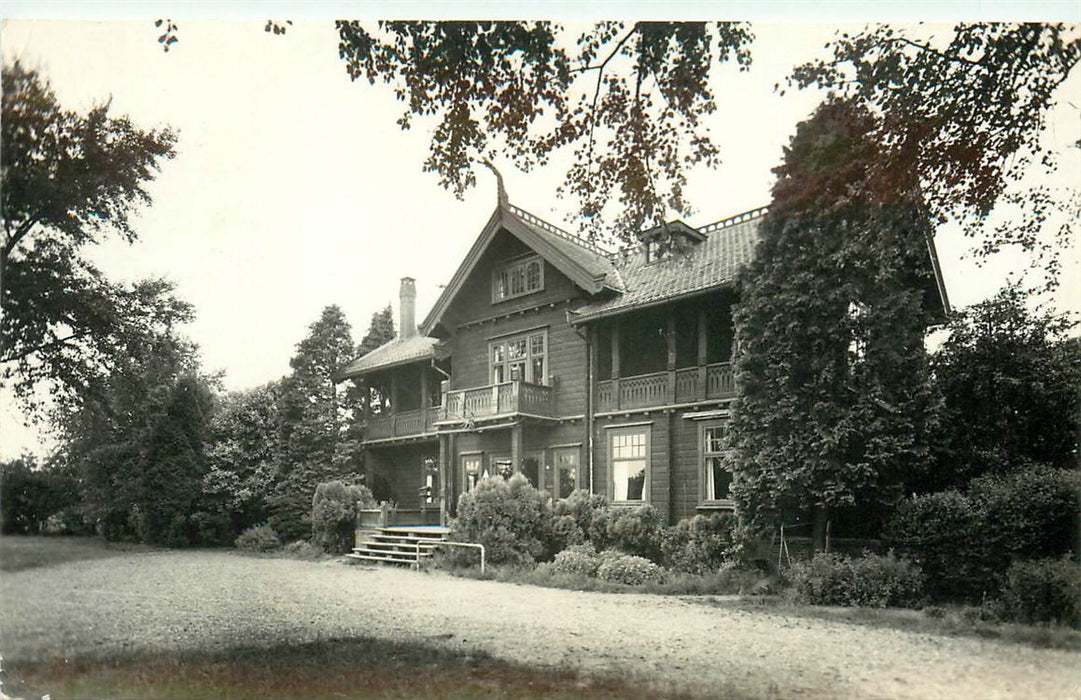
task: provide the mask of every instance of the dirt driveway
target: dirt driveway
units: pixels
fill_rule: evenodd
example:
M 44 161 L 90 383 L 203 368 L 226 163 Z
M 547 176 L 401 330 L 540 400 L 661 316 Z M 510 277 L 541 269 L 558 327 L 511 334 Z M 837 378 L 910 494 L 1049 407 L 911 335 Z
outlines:
M 481 649 L 501 658 L 542 666 L 572 666 L 587 672 L 613 673 L 666 689 L 688 691 L 701 696 L 816 697 L 1081 698 L 1081 654 L 963 638 L 950 638 L 708 606 L 691 599 L 578 592 L 452 578 L 442 574 L 248 557 L 226 552 L 155 552 L 0 574 L 0 651 L 7 660 L 64 658 L 122 651 L 222 648 L 258 641 L 272 643 L 354 635 L 421 641 L 465 651 Z

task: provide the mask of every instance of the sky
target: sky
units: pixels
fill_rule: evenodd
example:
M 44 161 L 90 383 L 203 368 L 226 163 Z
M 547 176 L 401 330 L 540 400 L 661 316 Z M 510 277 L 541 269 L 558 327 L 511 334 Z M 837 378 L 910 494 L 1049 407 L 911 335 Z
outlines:
M 296 19 L 283 38 L 262 31 L 269 10 L 236 11 L 232 20 L 209 19 L 208 4 L 180 4 L 188 16 L 176 18 L 180 40 L 167 54 L 161 50 L 152 20 L 165 12 L 156 6 L 131 19 L 55 19 L 72 13 L 45 3 L 32 12 L 10 4 L 1 33 L 4 62 L 16 59 L 47 76 L 62 105 L 83 111 L 110 97 L 113 115 L 127 115 L 142 128 L 172 126 L 179 134 L 177 154 L 149 187 L 154 202 L 136 216 L 137 243 L 110 241 L 87 252 L 116 281 L 162 276 L 176 282 L 178 295 L 195 305 L 198 317 L 185 331 L 199 346 L 206 371 L 223 370 L 226 389 L 250 388 L 285 375 L 294 349 L 327 304 L 342 307 L 359 342 L 373 314 L 391 302 L 397 319 L 398 279 L 407 275 L 417 279 L 418 320 L 426 314 L 487 220 L 496 202 L 495 180 L 484 171 L 462 201 L 439 187 L 436 177 L 421 171 L 428 146 L 428 124 L 403 133 L 395 123 L 402 110 L 387 87 L 350 82 L 339 55 L 332 21 Z M 864 22 L 809 23 L 803 4 L 803 22 L 778 24 L 775 11 L 754 24 L 753 65 L 747 73 L 724 68 L 716 75 L 718 111 L 709 123 L 724 161 L 718 168 L 692 171 L 687 194 L 697 209 L 687 222 L 698 226 L 769 203 L 772 169 L 796 126 L 822 98 L 813 92 L 788 91 L 783 98 L 773 89 L 795 65 L 817 54 L 838 28 L 858 30 Z M 951 302 L 960 307 L 993 295 L 1009 272 L 1025 268 L 1026 259 L 1009 254 L 980 269 L 965 253 L 971 245 L 949 226 L 935 237 Z M 559 225 L 573 227 L 564 218 L 570 206 L 555 197 L 567 159 L 555 159 L 549 167 L 526 174 L 500 163 L 511 202 Z M 40 429 L 26 428 L 9 393 L 0 394 L 0 457 L 8 459 L 27 449 L 42 450 Z M 1068 81 L 1047 138 L 1067 145 L 1081 138 L 1081 75 Z M 1065 285 L 1050 302 L 1062 310 L 1079 308 L 1081 267 L 1075 246 L 1064 273 Z M 1058 176 L 1081 183 L 1081 151 L 1075 148 Z M 445 15 L 446 7 L 409 3 L 410 9 L 437 8 Z M 30 21 L 26 14 L 55 18 Z

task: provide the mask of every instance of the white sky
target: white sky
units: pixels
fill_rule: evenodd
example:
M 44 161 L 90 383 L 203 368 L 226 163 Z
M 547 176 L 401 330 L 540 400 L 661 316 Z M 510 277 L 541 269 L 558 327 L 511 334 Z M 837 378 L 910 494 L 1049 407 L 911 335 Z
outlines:
M 375 311 L 396 300 L 401 275 L 417 278 L 418 319 L 423 318 L 489 216 L 495 201 L 494 179 L 482 172 L 479 185 L 460 202 L 439 187 L 435 176 L 420 171 L 429 146 L 424 123 L 402 133 L 394 123 L 401 110 L 386 87 L 350 82 L 338 54 L 333 22 L 296 20 L 284 38 L 266 34 L 262 26 L 272 10 L 255 10 L 252 20 L 178 19 L 180 40 L 167 55 L 161 51 L 151 19 L 168 13 L 154 8 L 135 21 L 5 21 L 2 36 L 3 60 L 17 59 L 47 75 L 62 105 L 83 110 L 111 95 L 113 115 L 127 114 L 142 127 L 172 125 L 179 133 L 177 153 L 150 188 L 155 201 L 135 221 L 140 238 L 133 246 L 111 241 L 90 254 L 114 280 L 161 276 L 176 281 L 178 295 L 196 305 L 197 318 L 186 331 L 201 347 L 205 370 L 224 370 L 227 389 L 249 388 L 286 374 L 294 347 L 327 304 L 340 304 L 353 326 L 355 341 L 362 337 Z M 839 25 L 754 23 L 753 68 L 743 75 L 730 68 L 719 75 L 718 112 L 710 123 L 725 162 L 717 169 L 692 172 L 688 195 L 699 211 L 687 221 L 697 226 L 768 203 L 771 174 L 794 127 L 819 102 L 817 95 L 790 91 L 783 99 L 772 90 L 793 66 L 817 53 Z M 982 270 L 961 257 L 969 245 L 952 230 L 943 230 L 937 240 L 951 303 L 960 307 L 993 295 L 1009 271 L 1024 269 L 1025 260 L 1013 254 Z M 554 197 L 562 175 L 558 159 L 553 166 L 527 175 L 501 164 L 511 201 L 564 227 L 565 204 Z M 1 394 L 0 455 L 5 459 L 37 446 L 38 431 L 25 428 L 9 394 Z M 1076 74 L 1065 87 L 1063 104 L 1049 137 L 1067 145 L 1081 138 L 1081 81 Z M 1075 246 L 1055 305 L 1078 309 L 1080 266 Z M 1081 156 L 1075 148 L 1059 175 L 1067 182 L 1081 182 Z M 205 15 L 208 5 L 188 4 L 188 15 Z M 37 5 L 36 16 L 49 15 L 52 5 Z M 298 17 L 296 11 L 279 10 L 277 17 Z M 28 15 L 17 3 L 14 14 Z

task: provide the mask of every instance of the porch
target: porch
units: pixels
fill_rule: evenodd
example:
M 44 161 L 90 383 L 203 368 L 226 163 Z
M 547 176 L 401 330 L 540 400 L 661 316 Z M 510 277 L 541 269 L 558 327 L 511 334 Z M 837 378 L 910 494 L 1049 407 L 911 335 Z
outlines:
M 730 362 L 721 362 L 711 364 L 619 378 L 597 382 L 596 409 L 597 413 L 634 409 L 685 404 L 712 399 L 732 398 L 735 394 L 734 373 Z

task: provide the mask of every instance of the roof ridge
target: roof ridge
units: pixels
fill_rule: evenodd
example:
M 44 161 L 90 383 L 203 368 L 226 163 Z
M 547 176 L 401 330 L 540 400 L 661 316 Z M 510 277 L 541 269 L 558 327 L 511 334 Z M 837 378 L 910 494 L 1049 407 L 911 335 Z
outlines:
M 544 230 L 567 240 L 584 248 L 597 255 L 606 256 L 611 253 L 595 243 L 554 225 L 539 217 L 509 202 L 505 205 L 511 212 L 520 218 Z
M 714 222 L 701 227 L 697 229 L 700 233 L 707 234 L 762 217 L 768 213 L 769 206 L 761 206 Z

